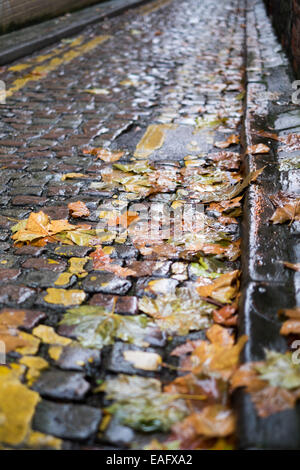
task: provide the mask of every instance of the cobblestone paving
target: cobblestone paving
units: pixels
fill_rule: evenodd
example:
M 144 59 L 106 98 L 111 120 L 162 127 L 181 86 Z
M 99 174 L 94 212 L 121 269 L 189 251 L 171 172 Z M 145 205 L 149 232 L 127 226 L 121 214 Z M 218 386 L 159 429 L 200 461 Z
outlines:
M 0 228 L 0 304 L 0 332 L 10 337 L 7 359 L 11 366 L 6 395 L 15 395 L 18 418 L 11 416 L 11 423 L 0 432 L 0 440 L 4 447 L 51 448 L 142 448 L 155 439 L 163 443 L 173 433 L 170 446 L 201 448 L 232 448 L 234 425 L 227 391 L 221 392 L 216 379 L 207 383 L 215 415 L 221 411 L 226 417 L 223 429 L 181 439 L 180 424 L 193 408 L 201 411 L 201 396 L 207 385 L 203 382 L 180 388 L 180 384 L 169 389 L 180 397 L 169 405 L 160 389 L 182 375 L 177 357 L 170 352 L 190 340 L 205 340 L 205 330 L 212 325 L 212 314 L 218 324 L 233 326 L 236 322 L 234 307 L 227 318 L 218 315 L 224 300 L 200 298 L 194 289 L 200 277 L 204 285 L 224 273 L 238 273 L 239 200 L 230 207 L 213 204 L 212 190 L 222 192 L 239 180 L 239 136 L 242 112 L 243 48 L 245 32 L 243 2 L 236 0 L 212 1 L 176 0 L 150 3 L 142 8 L 87 29 L 82 34 L 3 69 L 0 78 L 5 80 L 8 92 L 7 103 L 0 108 L 1 207 Z M 69 220 L 70 225 L 86 224 L 72 235 L 73 228 L 54 236 L 44 231 L 45 240 L 13 244 L 11 228 L 40 210 L 51 218 L 40 222 L 39 229 L 50 220 Z M 140 233 L 130 231 L 131 221 L 115 226 L 107 224 L 108 215 L 120 210 L 133 220 L 139 211 L 138 202 L 155 209 L 154 220 L 160 215 L 159 234 L 152 239 L 140 217 Z M 186 206 L 189 211 L 205 202 L 205 212 L 194 212 L 188 218 L 189 223 L 196 223 L 178 242 L 164 232 L 166 209 Z M 90 215 L 77 219 L 69 215 L 69 203 L 84 202 Z M 227 168 L 216 145 L 234 134 L 233 146 L 224 151 L 231 163 Z M 197 237 L 197 222 L 204 219 L 210 226 L 205 238 Z M 96 256 L 91 256 L 100 242 L 102 247 L 98 269 Z M 116 165 L 105 161 L 118 153 L 122 154 Z M 234 274 L 229 284 L 234 291 L 238 286 Z M 24 223 L 13 230 L 18 234 L 25 228 Z M 11 406 L 8 397 L 5 411 Z M 137 350 L 148 354 L 138 356 Z

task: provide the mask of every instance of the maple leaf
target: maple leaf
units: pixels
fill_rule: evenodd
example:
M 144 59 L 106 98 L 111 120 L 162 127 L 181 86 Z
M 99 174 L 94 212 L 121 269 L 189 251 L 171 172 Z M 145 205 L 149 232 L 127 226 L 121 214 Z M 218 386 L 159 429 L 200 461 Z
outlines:
M 197 291 L 201 297 L 210 297 L 222 303 L 230 303 L 235 296 L 238 294 L 239 284 L 238 279 L 240 272 L 237 270 L 231 272 L 225 273 L 221 275 L 216 279 L 209 284 L 201 285 L 202 279 L 198 279 L 197 284 Z
M 16 242 L 29 242 L 38 241 L 38 239 L 43 239 L 46 241 L 50 241 L 52 236 L 62 231 L 69 230 L 75 230 L 77 227 L 73 225 L 69 224 L 67 220 L 55 220 L 51 221 L 50 218 L 43 212 L 41 211 L 37 213 L 31 213 L 28 219 L 20 222 L 15 226 L 11 228 L 14 233 L 12 237 Z
M 68 206 L 70 213 L 70 215 L 74 218 L 84 217 L 88 217 L 90 214 L 90 212 L 85 203 L 81 201 L 76 201 L 78 202 L 69 203 Z
M 213 325 L 207 332 L 206 334 L 210 341 L 200 340 L 194 342 L 190 342 L 189 347 L 192 348 L 192 354 L 189 356 L 182 356 L 181 365 L 185 370 L 198 374 L 203 373 L 209 376 L 219 377 L 226 381 L 231 377 L 238 365 L 239 355 L 248 339 L 246 335 L 241 336 L 236 344 L 234 344 L 232 336 L 229 334 L 227 329 L 222 327 L 219 325 Z M 180 351 L 176 350 L 176 355 L 180 354 Z
M 179 423 L 175 424 L 172 428 L 173 433 L 171 439 L 180 440 L 180 447 L 184 449 L 195 448 L 200 438 L 207 438 L 205 439 L 220 437 L 224 437 L 232 435 L 235 430 L 235 417 L 233 411 L 229 408 L 220 404 L 216 404 L 207 406 L 200 411 L 192 413 L 192 414 Z
M 208 327 L 211 323 L 211 314 L 214 308 L 213 306 L 200 299 L 195 292 L 185 288 L 179 288 L 174 291 L 176 292 L 163 295 L 158 295 L 155 299 L 144 296 L 139 302 L 139 309 L 154 318 L 158 326 L 162 329 L 172 333 L 176 333 L 180 335 L 185 335 L 191 330 L 198 330 Z

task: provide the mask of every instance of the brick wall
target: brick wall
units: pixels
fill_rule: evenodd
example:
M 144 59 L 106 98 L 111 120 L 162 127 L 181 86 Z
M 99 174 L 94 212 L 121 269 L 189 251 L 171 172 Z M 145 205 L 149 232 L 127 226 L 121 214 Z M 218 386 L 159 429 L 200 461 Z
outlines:
M 10 30 L 42 20 L 51 18 L 73 10 L 100 2 L 99 0 L 0 0 L 0 33 L 4 33 Z
M 272 19 L 273 24 L 281 42 L 291 60 L 291 62 L 298 78 L 300 78 L 300 0 L 265 0 L 268 12 Z

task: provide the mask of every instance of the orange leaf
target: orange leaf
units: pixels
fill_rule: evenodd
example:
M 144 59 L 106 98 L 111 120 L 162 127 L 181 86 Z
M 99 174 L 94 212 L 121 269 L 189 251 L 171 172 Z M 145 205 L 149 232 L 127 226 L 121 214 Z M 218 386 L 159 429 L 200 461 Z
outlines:
M 70 214 L 73 218 L 84 217 L 88 217 L 90 214 L 90 212 L 86 205 L 86 204 L 81 201 L 76 201 L 78 202 L 69 203 L 68 206 L 70 213 Z
M 261 144 L 252 145 L 247 147 L 247 154 L 264 154 L 269 152 L 270 150 L 270 149 L 267 145 L 260 143 Z

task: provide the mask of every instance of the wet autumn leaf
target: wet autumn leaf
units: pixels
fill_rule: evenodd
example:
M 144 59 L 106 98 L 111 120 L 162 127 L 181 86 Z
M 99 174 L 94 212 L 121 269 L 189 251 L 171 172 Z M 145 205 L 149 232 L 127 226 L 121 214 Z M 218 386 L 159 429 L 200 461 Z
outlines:
M 210 283 L 202 285 L 202 280 L 200 277 L 197 282 L 197 291 L 201 297 L 210 297 L 222 303 L 230 303 L 236 296 L 238 292 L 239 286 L 238 279 L 240 272 L 237 270 L 220 275 L 217 279 L 216 279 Z
M 211 324 L 211 315 L 214 308 L 211 304 L 201 300 L 197 295 L 195 291 L 183 287 L 175 290 L 175 292 L 163 295 L 158 295 L 154 298 L 144 296 L 139 302 L 139 306 L 140 310 L 154 318 L 156 323 L 161 329 L 171 333 L 176 333 L 180 335 L 184 335 L 191 331 L 206 328 Z
M 266 350 L 266 357 L 265 361 L 258 364 L 254 366 L 259 375 L 259 378 L 268 382 L 271 386 L 276 387 L 280 387 L 288 389 L 294 389 L 300 387 L 300 368 L 298 364 L 294 364 L 292 358 L 292 353 L 288 353 L 284 354 L 274 351 Z
M 78 202 L 69 203 L 68 206 L 70 213 L 71 217 L 75 218 L 84 217 L 88 217 L 90 214 L 90 212 L 86 205 L 81 201 L 76 201 Z
M 255 363 L 248 363 L 239 367 L 233 375 L 231 379 L 231 385 L 233 389 L 239 387 L 244 387 L 250 395 L 259 416 L 266 417 L 272 414 L 294 407 L 296 402 L 300 396 L 300 373 L 299 365 L 293 363 L 291 353 L 282 354 L 275 351 L 266 350 L 266 360 Z
M 111 258 L 105 253 L 101 247 L 98 247 L 90 256 L 93 260 L 93 266 L 95 270 L 103 270 L 107 271 L 112 272 L 118 276 L 124 277 L 136 275 L 135 271 L 128 268 L 124 268 L 116 264 L 113 264 Z
M 40 399 L 39 394 L 29 389 L 19 381 L 17 370 L 24 372 L 25 367 L 13 363 L 10 367 L 6 366 L 0 366 L 0 395 L 1 409 L 0 418 L 3 417 L 0 421 L 0 442 L 11 445 L 17 445 L 22 443 L 30 430 L 30 425 L 36 406 Z
M 27 345 L 26 339 L 22 338 L 22 334 L 17 327 L 24 326 L 25 320 L 25 312 L 21 310 L 14 311 L 14 310 L 9 311 L 9 310 L 0 314 L 0 340 L 4 342 L 6 352 L 15 351 L 19 347 L 23 347 Z
M 190 356 L 182 357 L 181 366 L 185 369 L 191 371 L 196 374 L 202 373 L 227 380 L 231 377 L 237 367 L 239 360 L 239 356 L 247 340 L 247 336 L 241 336 L 235 345 L 233 343 L 232 338 L 229 334 L 226 329 L 218 325 L 215 325 L 207 331 L 207 336 L 211 341 L 200 340 L 188 343 L 189 349 L 193 351 Z M 182 349 L 181 351 L 177 349 L 172 353 L 178 355 L 182 355 Z
M 227 305 L 213 312 L 213 319 L 215 323 L 220 324 L 226 326 L 236 326 L 237 324 L 237 305 L 234 303 L 235 304 Z
M 137 376 L 131 376 L 122 374 L 115 378 L 107 381 L 101 386 L 101 390 L 105 392 L 108 399 L 114 400 L 112 405 L 106 409 L 109 413 L 114 414 L 120 422 L 135 429 L 143 432 L 168 431 L 174 423 L 180 421 L 190 413 L 184 400 L 178 398 L 174 395 L 162 392 L 162 387 L 159 380 Z
M 284 322 L 280 330 L 280 334 L 284 335 L 295 334 L 300 334 L 300 308 L 298 307 L 297 307 L 293 309 L 287 309 L 279 310 L 278 314 L 283 315 L 289 318 L 289 319 Z
M 76 226 L 69 224 L 67 220 L 52 220 L 44 213 L 41 211 L 37 213 L 31 213 L 27 220 L 22 221 L 13 227 L 12 228 L 13 235 L 12 238 L 16 243 L 21 242 L 30 242 L 35 241 L 39 239 L 44 239 L 48 241 L 54 241 L 56 240 L 52 237 L 60 232 L 74 230 L 78 229 Z
M 154 322 L 144 315 L 121 315 L 115 314 L 110 311 L 106 311 L 103 307 L 97 306 L 84 306 L 68 310 L 61 322 L 64 325 L 74 326 L 74 334 L 80 343 L 85 347 L 97 348 L 101 349 L 103 346 L 113 344 L 115 339 L 117 338 L 137 346 L 148 347 L 147 337 L 157 331 Z
M 107 95 L 111 92 L 109 90 L 102 88 L 90 88 L 92 89 L 87 89 L 83 90 L 83 92 L 98 95 Z
M 123 352 L 124 359 L 129 362 L 132 363 L 135 368 L 144 370 L 149 371 L 157 371 L 160 366 L 162 362 L 161 356 L 159 354 L 150 352 L 134 350 L 127 350 Z
M 241 161 L 241 157 L 238 153 L 229 151 L 222 151 L 217 153 L 209 154 L 208 157 L 217 167 L 223 170 L 238 170 L 240 166 Z
M 276 141 L 280 140 L 280 139 L 277 134 L 267 131 L 262 130 L 258 130 L 258 131 L 253 132 L 254 134 L 259 135 L 266 138 L 276 140 Z
M 193 441 L 200 437 L 212 438 L 213 437 L 225 437 L 234 433 L 235 429 L 235 417 L 233 412 L 231 409 L 220 404 L 216 404 L 205 407 L 201 411 L 194 413 L 187 417 L 181 422 L 172 427 L 173 437 L 181 441 L 181 448 L 188 448 Z
M 75 173 L 69 173 L 62 175 L 61 180 L 62 181 L 64 181 L 68 179 L 78 179 L 85 178 L 89 177 L 85 174 L 81 173 L 77 173 L 73 172 Z
M 75 305 L 79 305 L 85 300 L 86 296 L 85 292 L 81 290 L 75 289 L 65 290 L 67 289 L 47 288 L 47 294 L 44 298 L 45 302 L 58 305 L 70 306 Z
M 214 146 L 218 148 L 223 149 L 227 148 L 231 145 L 235 144 L 239 144 L 240 140 L 239 136 L 235 135 L 231 135 L 224 141 L 215 142 Z
M 32 334 L 41 339 L 43 343 L 47 344 L 54 345 L 66 346 L 71 344 L 72 340 L 69 338 L 58 335 L 52 327 L 44 325 L 40 325 L 33 329 Z
M 287 222 L 287 221 L 292 222 L 295 220 L 300 220 L 300 198 L 295 196 L 284 194 L 283 192 L 279 192 L 278 194 L 270 197 L 271 200 L 276 207 L 277 207 L 270 220 L 275 224 L 279 224 Z
M 259 144 L 252 145 L 247 147 L 247 154 L 264 154 L 269 153 L 270 149 L 267 145 L 261 143 Z

